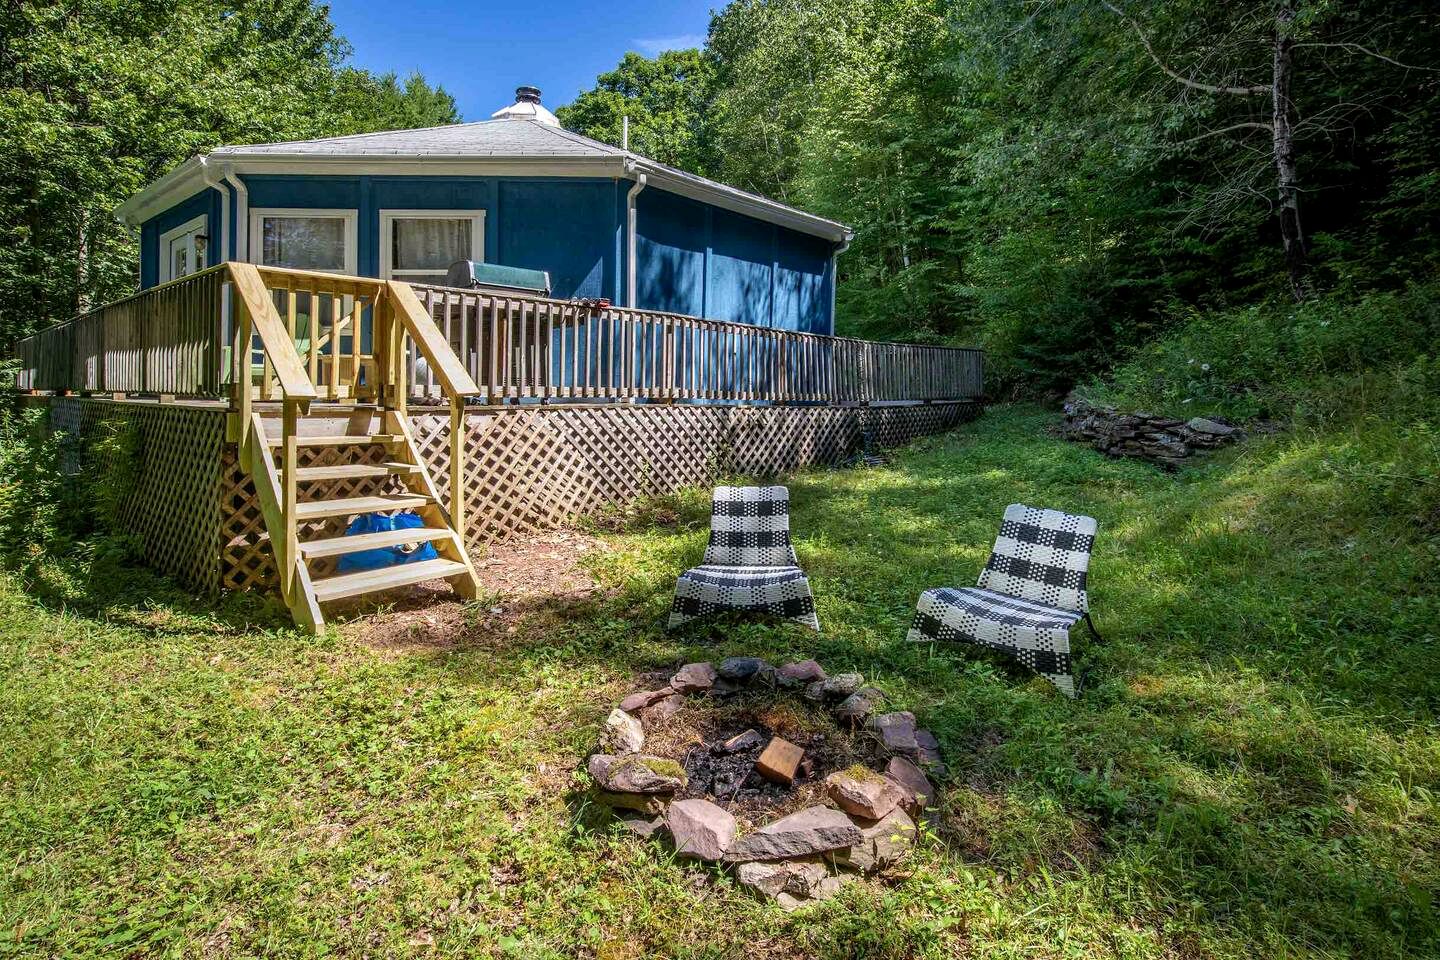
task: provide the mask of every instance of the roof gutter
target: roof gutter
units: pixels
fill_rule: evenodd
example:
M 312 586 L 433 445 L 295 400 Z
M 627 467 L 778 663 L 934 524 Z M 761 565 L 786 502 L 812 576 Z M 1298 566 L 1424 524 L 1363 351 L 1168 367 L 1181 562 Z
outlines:
M 639 194 L 647 186 L 647 173 L 636 172 L 633 161 L 626 161 L 626 172 L 634 177 L 635 181 L 627 194 L 627 272 L 626 305 L 632 309 L 637 307 L 637 210 L 636 201 Z
M 237 199 L 235 259 L 241 262 L 249 262 L 249 214 L 248 189 L 243 182 L 236 176 L 232 165 L 226 164 L 223 168 L 223 177 L 235 190 Z
M 838 257 L 849 249 L 853 240 L 853 233 L 847 230 L 846 235 L 832 253 L 830 269 L 830 332 L 833 336 L 835 328 L 838 281 Z
M 232 259 L 230 220 L 231 213 L 230 209 L 231 193 L 221 179 L 220 175 L 208 162 L 206 158 L 202 157 L 199 160 L 205 184 L 220 194 L 221 203 L 220 241 L 216 246 L 219 253 L 219 263 Z

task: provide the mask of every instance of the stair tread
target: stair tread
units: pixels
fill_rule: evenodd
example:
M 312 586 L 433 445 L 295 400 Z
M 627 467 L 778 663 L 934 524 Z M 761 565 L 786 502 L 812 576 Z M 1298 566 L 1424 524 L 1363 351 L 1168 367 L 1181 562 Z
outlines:
M 394 474 L 408 474 L 417 472 L 419 468 L 413 464 L 395 461 L 378 464 L 344 464 L 298 468 L 296 472 L 296 481 L 309 481 L 372 477 L 381 477 Z
M 437 540 L 453 537 L 453 532 L 447 528 L 416 528 L 410 529 L 344 536 L 301 542 L 300 554 L 307 559 L 337 556 L 362 551 Z
M 301 436 L 296 438 L 297 446 L 306 447 L 315 447 L 395 443 L 400 441 L 401 437 L 391 434 L 341 434 L 335 435 Z M 282 447 L 284 442 L 281 436 L 267 436 L 266 441 L 269 446 Z
M 300 521 L 404 509 L 426 505 L 432 501 L 428 496 L 417 494 L 391 494 L 312 501 L 296 504 L 296 518 Z
M 464 563 L 443 559 L 436 559 L 334 576 L 315 581 L 313 588 L 317 600 L 324 602 L 392 589 L 429 580 L 450 577 L 466 573 L 468 569 Z

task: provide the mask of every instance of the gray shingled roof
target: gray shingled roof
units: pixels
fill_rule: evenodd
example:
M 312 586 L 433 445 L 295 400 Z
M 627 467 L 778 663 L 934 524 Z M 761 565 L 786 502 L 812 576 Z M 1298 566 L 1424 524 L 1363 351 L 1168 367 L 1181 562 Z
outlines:
M 524 164 L 528 161 L 578 165 L 593 171 L 613 165 L 613 176 L 648 175 L 654 185 L 839 242 L 849 238 L 850 230 L 842 224 L 730 186 L 697 176 L 550 124 L 514 117 L 426 128 L 267 144 L 229 145 L 216 148 L 206 157 L 194 157 L 139 192 L 117 208 L 117 216 L 137 223 L 174 194 L 198 188 L 205 162 L 214 161 L 243 168 L 244 164 L 337 163 L 443 162 L 448 165 Z
M 211 154 L 216 157 L 270 155 L 301 156 L 375 156 L 580 157 L 627 156 L 623 150 L 556 127 L 529 120 L 502 119 L 456 124 L 444 126 L 268 144 L 217 147 Z

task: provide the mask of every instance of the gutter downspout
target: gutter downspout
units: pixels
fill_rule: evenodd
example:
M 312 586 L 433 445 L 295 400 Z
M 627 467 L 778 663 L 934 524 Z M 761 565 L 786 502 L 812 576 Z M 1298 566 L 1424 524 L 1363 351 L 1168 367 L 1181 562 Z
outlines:
M 246 262 L 250 260 L 248 247 L 249 233 L 249 222 L 248 188 L 235 174 L 232 166 L 226 165 L 223 169 L 224 178 L 234 189 L 237 195 L 236 238 L 234 257 L 237 261 Z
M 231 216 L 230 204 L 231 196 L 229 188 L 224 184 L 219 173 L 210 166 L 207 157 L 199 157 L 202 170 L 202 177 L 206 185 L 218 192 L 221 198 L 220 242 L 216 245 L 219 253 L 217 264 L 232 259 L 230 222 Z
M 635 182 L 627 194 L 627 278 L 626 305 L 631 308 L 637 308 L 637 265 L 636 260 L 637 238 L 637 216 L 636 199 L 641 191 L 645 189 L 648 176 L 644 173 L 637 173 L 633 161 L 626 161 L 626 172 L 635 177 Z
M 832 253 L 831 262 L 830 333 L 834 336 L 836 316 L 836 300 L 838 284 L 838 257 L 848 250 L 853 240 L 853 234 L 847 232 L 844 238 Z

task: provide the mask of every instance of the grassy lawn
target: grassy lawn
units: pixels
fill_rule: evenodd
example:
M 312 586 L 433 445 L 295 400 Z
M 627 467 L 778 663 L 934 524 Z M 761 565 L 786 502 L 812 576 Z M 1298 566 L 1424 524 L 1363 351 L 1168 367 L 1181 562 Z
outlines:
M 954 433 L 915 444 L 884 469 L 808 472 L 791 480 L 798 550 L 813 579 L 824 636 L 783 624 L 716 620 L 671 638 L 660 631 L 675 572 L 700 558 L 709 514 L 705 491 L 640 506 L 606 525 L 592 571 L 606 590 L 590 599 L 531 603 L 519 623 L 489 613 L 504 597 L 468 607 L 444 639 L 376 646 L 357 622 L 317 640 L 290 632 L 251 600 L 208 611 L 143 573 L 61 562 L 24 590 L 12 576 L 0 592 L 0 955 L 699 957 L 892 956 L 1096 957 L 1435 956 L 1440 887 L 1440 700 L 1440 521 L 1424 482 L 1389 464 L 1421 440 L 1393 428 L 1259 438 L 1173 477 L 1046 437 L 1050 413 L 1002 407 Z M 858 669 L 938 734 L 955 776 L 918 852 L 888 880 L 854 882 L 836 899 L 790 916 L 750 898 L 724 877 L 615 831 L 584 802 L 579 768 L 611 703 L 634 688 L 636 673 L 688 659 L 743 654 L 817 658 L 831 670 Z M 1095 515 L 1102 526 L 1091 580 L 1100 644 L 1078 636 L 1089 688 L 1075 703 L 997 656 L 902 644 L 916 595 L 924 586 L 974 582 L 1006 504 L 1015 500 Z

